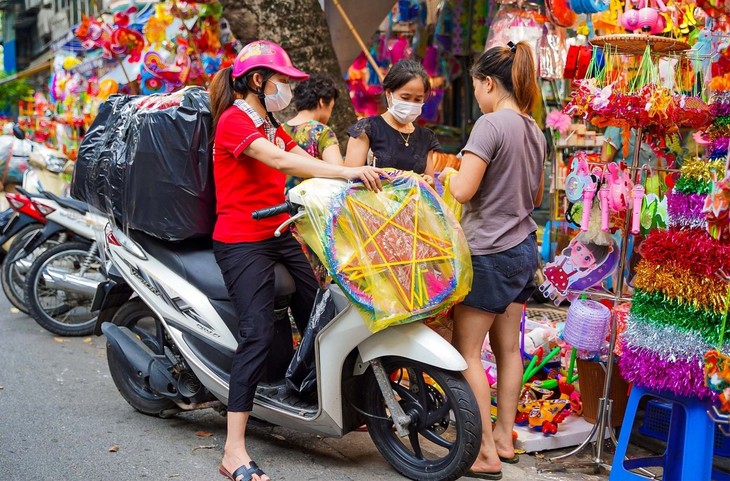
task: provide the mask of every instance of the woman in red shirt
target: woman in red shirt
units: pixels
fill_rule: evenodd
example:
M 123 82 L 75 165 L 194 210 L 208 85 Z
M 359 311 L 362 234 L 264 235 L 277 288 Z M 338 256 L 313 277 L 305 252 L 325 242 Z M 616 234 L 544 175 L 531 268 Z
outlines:
M 287 213 L 255 222 L 252 217 L 253 211 L 283 203 L 286 176 L 360 179 L 368 188 L 379 190 L 381 170 L 371 167 L 348 167 L 319 162 L 295 143 L 271 114 L 285 108 L 291 100 L 290 80 L 304 80 L 309 76 L 293 66 L 287 53 L 276 43 L 260 40 L 246 45 L 239 54 L 233 66 L 219 71 L 209 87 L 214 130 L 213 160 L 217 202 L 217 219 L 213 235 L 215 255 L 238 316 L 240 341 L 232 362 L 228 402 L 227 437 L 219 472 L 231 480 L 247 479 L 266 481 L 270 479 L 251 459 L 245 446 L 245 432 L 257 385 L 274 336 L 274 264 L 284 264 L 296 282 L 297 290 L 291 301 L 291 311 L 301 332 L 306 327 L 318 285 L 301 247 L 289 231 L 275 238 L 274 230 L 287 219 Z

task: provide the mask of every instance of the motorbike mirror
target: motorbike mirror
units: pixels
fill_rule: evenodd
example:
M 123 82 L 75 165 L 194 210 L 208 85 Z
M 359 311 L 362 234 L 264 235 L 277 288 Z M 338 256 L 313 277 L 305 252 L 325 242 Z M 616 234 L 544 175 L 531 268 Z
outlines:
M 14 136 L 20 140 L 24 140 L 26 137 L 24 130 L 16 124 L 16 125 L 13 126 L 13 132 Z

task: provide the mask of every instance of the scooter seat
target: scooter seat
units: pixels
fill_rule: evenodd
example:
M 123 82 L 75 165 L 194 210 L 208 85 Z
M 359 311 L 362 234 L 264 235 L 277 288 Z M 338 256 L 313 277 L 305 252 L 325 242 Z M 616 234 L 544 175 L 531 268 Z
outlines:
M 135 241 L 150 255 L 195 286 L 210 299 L 221 300 L 228 300 L 229 296 L 226 286 L 212 250 L 212 243 L 210 239 L 193 239 L 176 242 L 163 241 L 138 231 L 129 231 L 129 235 Z M 292 295 L 296 290 L 293 278 L 284 266 L 276 263 L 275 270 L 276 297 Z
M 46 191 L 44 193 L 49 199 L 54 201 L 63 207 L 65 207 L 76 211 L 82 214 L 86 214 L 89 210 L 89 205 L 85 202 L 81 201 L 68 197 L 63 198 L 55 195 L 55 194 Z

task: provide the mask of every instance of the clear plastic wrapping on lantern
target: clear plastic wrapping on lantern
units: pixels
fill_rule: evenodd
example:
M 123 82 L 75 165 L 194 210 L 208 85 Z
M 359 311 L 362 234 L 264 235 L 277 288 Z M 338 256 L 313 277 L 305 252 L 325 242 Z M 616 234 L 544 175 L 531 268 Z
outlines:
M 299 234 L 320 259 L 332 277 L 359 310 L 370 330 L 378 331 L 391 325 L 415 321 L 436 315 L 464 298 L 471 288 L 472 273 L 470 253 L 460 225 L 438 195 L 416 174 L 392 170 L 381 192 L 368 191 L 361 183 L 349 183 L 320 179 L 311 179 L 297 186 L 289 196 L 303 204 L 308 214 L 297 224 Z

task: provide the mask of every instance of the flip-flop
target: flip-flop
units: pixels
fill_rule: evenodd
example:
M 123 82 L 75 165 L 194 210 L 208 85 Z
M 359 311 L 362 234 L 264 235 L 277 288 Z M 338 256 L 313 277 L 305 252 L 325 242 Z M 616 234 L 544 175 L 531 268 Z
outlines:
M 519 461 L 519 456 L 520 455 L 516 454 L 513 457 L 509 458 L 499 456 L 500 461 L 509 464 L 517 464 Z
M 244 477 L 237 481 L 249 481 L 253 480 L 253 475 L 257 475 L 260 477 L 267 475 L 256 465 L 255 461 L 251 461 L 248 467 L 245 465 L 243 465 L 238 468 L 231 474 L 223 465 L 219 466 L 219 473 L 229 479 L 229 481 L 236 481 L 239 475 Z
M 484 473 L 480 472 L 468 471 L 467 473 L 467 477 L 494 481 L 501 480 L 503 476 L 502 472 L 500 471 L 496 473 Z

